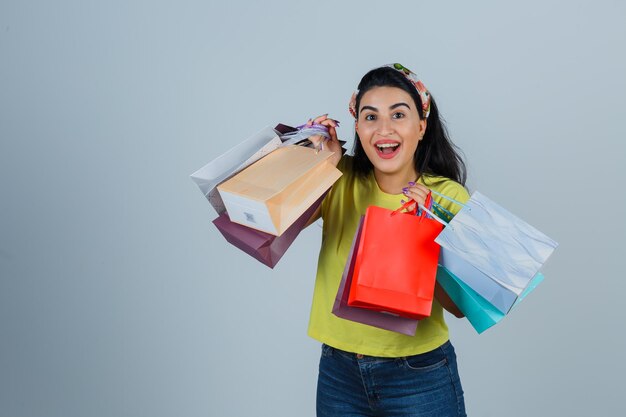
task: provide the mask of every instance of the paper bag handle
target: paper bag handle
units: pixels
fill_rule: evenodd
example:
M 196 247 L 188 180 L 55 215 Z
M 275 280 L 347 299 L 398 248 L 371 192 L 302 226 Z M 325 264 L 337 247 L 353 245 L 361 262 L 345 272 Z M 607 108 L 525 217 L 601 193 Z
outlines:
M 437 216 L 432 212 L 424 206 L 421 204 L 419 204 L 420 209 L 424 212 L 423 213 L 422 215 L 424 216 L 424 213 L 428 213 L 432 218 L 440 223 L 445 227 L 449 226 L 449 224 L 450 223 L 446 222 Z
M 436 215 L 429 209 L 424 206 L 429 205 L 430 202 L 445 211 L 452 216 L 452 213 L 436 202 L 432 199 L 431 201 L 431 194 L 434 194 L 440 197 L 456 204 L 471 211 L 471 208 L 457 200 L 433 190 L 429 190 L 429 193 L 425 202 L 425 205 L 419 204 L 418 206 L 422 211 L 422 218 L 427 213 L 434 219 L 446 227 L 451 227 L 448 222 L 445 221 Z M 410 200 L 397 209 L 391 213 L 392 216 L 398 213 L 407 208 L 416 202 L 414 200 Z M 415 213 L 417 209 L 413 209 L 411 213 Z
M 450 197 L 440 193 L 433 190 L 430 190 L 430 192 L 438 196 L 456 204 L 462 207 L 470 209 L 468 208 L 466 204 L 460 202 Z M 436 204 L 440 206 L 439 204 L 435 203 Z
M 436 191 L 430 189 L 430 192 L 440 197 L 458 205 L 470 211 L 472 209 L 466 204 L 462 203 L 459 201 Z M 426 211 L 434 218 L 441 223 L 446 227 L 453 227 L 447 222 L 446 222 L 428 210 L 428 209 L 420 207 Z M 444 211 L 452 217 L 455 216 L 451 212 L 441 205 L 433 200 L 433 204 L 435 205 L 440 209 Z
M 414 204 L 417 203 L 413 200 L 409 200 L 400 207 L 392 212 L 390 215 L 393 216 L 408 208 L 410 205 L 415 205 L 415 207 L 407 213 L 415 216 L 417 213 L 417 208 L 423 208 L 424 206 Z M 425 203 L 426 206 L 431 206 L 432 201 L 433 202 L 431 193 L 429 192 L 426 198 Z M 422 212 L 420 217 L 424 218 L 427 212 Z M 427 211 L 428 213 L 432 215 L 431 211 Z

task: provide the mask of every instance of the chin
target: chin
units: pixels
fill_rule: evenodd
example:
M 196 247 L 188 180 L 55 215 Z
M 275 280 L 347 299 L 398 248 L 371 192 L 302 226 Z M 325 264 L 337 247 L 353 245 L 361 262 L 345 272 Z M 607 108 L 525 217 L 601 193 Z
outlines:
M 390 160 L 384 161 L 376 160 L 378 161 L 372 162 L 372 164 L 376 170 L 382 173 L 389 174 L 393 174 L 401 171 L 404 164 L 401 163 L 401 161 Z

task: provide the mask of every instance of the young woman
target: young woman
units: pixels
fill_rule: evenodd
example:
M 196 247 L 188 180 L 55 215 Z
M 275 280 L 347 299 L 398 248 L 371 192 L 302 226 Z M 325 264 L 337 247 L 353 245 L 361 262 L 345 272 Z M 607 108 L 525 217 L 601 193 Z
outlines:
M 470 197 L 465 189 L 465 165 L 448 137 L 434 100 L 422 82 L 410 71 L 398 63 L 371 70 L 363 77 L 351 101 L 350 109 L 357 122 L 353 156 L 341 155 L 341 147 L 336 134 L 337 122 L 323 115 L 313 121 L 328 126 L 331 137 L 324 146 L 335 153 L 332 160 L 344 174 L 330 191 L 315 218 L 323 217 L 323 235 L 309 325 L 309 335 L 323 343 L 317 390 L 317 416 L 465 416 L 464 398 L 458 374 L 454 349 L 450 342 L 443 312 L 443 307 L 458 317 L 463 316 L 440 287 L 436 286 L 431 316 L 421 321 L 413 337 L 357 323 L 334 316 L 331 311 L 354 235 L 360 218 L 371 204 L 394 210 L 410 199 L 423 205 L 430 188 L 465 203 Z M 459 208 L 433 194 L 435 201 L 455 214 Z

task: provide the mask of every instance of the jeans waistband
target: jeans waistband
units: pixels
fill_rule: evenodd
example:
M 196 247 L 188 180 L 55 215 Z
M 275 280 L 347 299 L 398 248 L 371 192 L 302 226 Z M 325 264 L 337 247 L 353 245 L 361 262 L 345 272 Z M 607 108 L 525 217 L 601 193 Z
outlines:
M 329 349 L 342 355 L 346 357 L 362 360 L 379 361 L 391 361 L 404 358 L 415 356 L 424 355 L 433 352 L 434 350 L 441 349 L 447 351 L 451 345 L 451 343 L 449 340 L 444 343 L 438 347 L 430 351 L 418 354 L 399 357 L 387 357 L 371 356 L 358 353 L 350 352 L 339 349 L 323 343 L 323 349 Z

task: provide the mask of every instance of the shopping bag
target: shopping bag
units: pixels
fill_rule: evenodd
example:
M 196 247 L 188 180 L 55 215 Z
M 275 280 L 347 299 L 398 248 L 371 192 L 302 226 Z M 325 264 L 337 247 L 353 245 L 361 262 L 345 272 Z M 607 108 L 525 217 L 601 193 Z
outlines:
M 501 321 L 506 315 L 489 302 L 458 277 L 453 274 L 444 267 L 440 266 L 437 271 L 437 281 L 455 304 L 464 315 L 479 334 Z M 537 273 L 516 300 L 514 306 L 520 302 L 543 281 L 544 277 L 541 273 Z
M 439 245 L 433 241 L 442 229 L 442 225 L 426 215 L 425 209 L 420 216 L 415 216 L 415 210 L 409 213 L 400 213 L 371 205 L 366 211 L 362 233 L 358 248 L 348 303 L 350 305 L 398 314 L 404 317 L 415 319 L 421 319 L 429 316 L 431 312 L 439 250 Z
M 281 146 L 282 142 L 276 131 L 270 127 L 266 127 L 249 138 L 207 164 L 192 174 L 191 178 L 198 186 L 218 214 L 224 213 L 226 209 L 222 200 L 216 188 L 218 184 L 224 181 L 251 164 Z M 284 131 L 288 131 L 289 126 L 279 125 Z
M 461 210 L 456 214 L 435 240 L 443 248 L 442 265 L 471 287 L 475 291 L 488 300 L 503 313 L 507 313 L 524 291 L 559 244 L 478 192 L 474 192 L 466 204 L 455 202 L 462 206 Z M 488 281 L 493 280 L 497 285 Z
M 335 300 L 332 311 L 335 316 L 352 321 L 396 332 L 410 336 L 415 336 L 418 320 L 402 317 L 396 314 L 389 314 L 389 313 L 349 306 L 348 300 L 356 258 L 356 251 L 361 236 L 361 232 L 364 218 L 362 215 L 359 225 L 355 234 Z
M 342 173 L 327 159 L 334 153 L 327 151 L 317 151 L 311 148 L 293 145 L 289 145 L 277 149 L 232 177 L 217 186 L 231 221 L 274 235 L 279 236 L 292 224 L 340 177 Z
M 214 224 L 226 239 L 229 243 L 245 252 L 269 267 L 273 268 L 283 256 L 318 208 L 321 204 L 325 194 L 324 194 L 308 209 L 280 236 L 276 236 L 232 222 L 226 212 L 223 213 L 213 221 Z
M 440 253 L 439 260 L 439 264 L 445 267 L 450 272 L 460 279 L 500 311 L 505 314 L 507 314 L 518 298 L 517 294 L 482 272 L 453 251 L 447 249 L 442 247 Z

